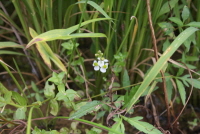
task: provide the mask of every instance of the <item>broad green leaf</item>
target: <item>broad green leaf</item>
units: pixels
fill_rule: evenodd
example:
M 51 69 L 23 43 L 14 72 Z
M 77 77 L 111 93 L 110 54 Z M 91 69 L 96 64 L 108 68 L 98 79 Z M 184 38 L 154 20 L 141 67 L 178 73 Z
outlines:
M 183 105 L 185 105 L 186 95 L 185 87 L 184 86 L 180 80 L 176 79 L 176 82 L 180 96 L 182 101 Z
M 13 91 L 12 92 L 12 96 L 13 98 L 18 104 L 22 106 L 26 106 L 27 104 L 27 100 L 18 93 Z
M 14 42 L 0 42 L 0 49 L 5 48 L 10 48 L 8 47 L 15 48 L 23 48 L 25 47 Z
M 148 134 L 162 134 L 161 131 L 160 131 L 157 129 L 152 125 L 146 122 L 140 121 L 138 120 L 140 120 L 144 117 L 138 117 L 140 116 L 132 118 L 128 118 L 124 116 L 121 116 L 122 118 L 133 126 L 140 131 L 141 131 Z
M 122 86 L 127 90 L 128 90 L 130 89 L 131 88 L 126 86 L 130 86 L 130 81 L 129 77 L 128 72 L 125 68 L 123 76 Z
M 66 39 L 64 40 L 68 39 L 82 37 L 88 37 L 93 34 L 95 35 L 91 37 L 105 37 L 105 35 L 100 33 L 95 34 L 93 33 L 85 33 L 85 36 L 84 33 L 75 34 L 71 34 L 79 28 L 79 24 L 76 25 L 71 27 L 67 29 L 56 29 L 48 31 L 39 35 L 35 37 L 27 44 L 26 49 L 29 48 L 29 47 L 37 42 L 37 43 L 40 42 L 50 41 L 58 39 Z M 98 19 L 87 20 L 89 21 L 82 22 L 80 26 L 81 26 L 81 27 L 90 23 L 103 20 L 107 20 L 111 18 L 96 18 Z
M 185 21 L 186 20 L 189 18 L 190 12 L 187 6 L 184 6 L 181 16 L 184 23 Z
M 171 1 L 166 1 L 166 2 L 162 7 L 158 15 L 158 17 L 168 12 L 172 9 L 173 9 L 176 4 L 178 1 L 179 0 L 169 0 Z
M 190 22 L 190 23 L 185 26 L 188 26 L 200 28 L 200 22 Z
M 193 27 L 189 27 L 180 34 L 171 44 L 167 49 L 162 55 L 157 62 L 152 68 L 148 74 L 147 74 L 142 83 L 138 89 L 134 96 L 132 96 L 132 97 L 127 105 L 127 113 L 132 107 L 138 100 L 146 89 L 158 74 L 160 71 L 168 61 L 169 59 L 179 47 L 182 43 L 196 31 L 199 30 Z
M 57 115 L 59 108 L 58 102 L 54 99 L 50 100 L 50 109 L 51 107 L 50 113 L 55 116 Z
M 183 26 L 183 23 L 179 18 L 175 17 L 170 17 L 169 20 L 175 23 L 179 26 L 181 26 L 179 27 Z
M 71 115 L 69 119 L 70 119 L 70 120 L 75 118 L 79 118 L 87 114 L 88 113 L 89 113 L 95 110 L 100 107 L 101 107 L 101 104 L 103 104 L 99 101 L 91 101 L 93 102 L 89 102 L 87 103 L 83 106 L 76 112 L 72 115 Z
M 27 109 L 24 107 L 20 108 L 19 108 L 15 111 L 14 116 L 14 120 L 26 119 L 26 114 L 25 113 Z

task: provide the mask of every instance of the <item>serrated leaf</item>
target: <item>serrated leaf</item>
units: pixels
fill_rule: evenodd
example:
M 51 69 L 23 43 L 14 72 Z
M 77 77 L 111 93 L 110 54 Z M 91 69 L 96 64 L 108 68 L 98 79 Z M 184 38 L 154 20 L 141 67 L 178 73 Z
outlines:
M 130 86 L 130 81 L 128 73 L 126 69 L 124 71 L 122 85 L 123 87 L 127 87 L 124 89 L 129 90 L 131 88 L 126 86 Z
M 190 22 L 190 23 L 185 26 L 188 26 L 200 28 L 200 22 Z
M 79 118 L 87 114 L 88 113 L 92 112 L 93 111 L 97 109 L 95 108 L 99 108 L 99 107 L 102 103 L 99 101 L 91 101 L 93 102 L 89 102 L 85 104 L 85 105 L 80 108 L 80 110 L 79 110 L 72 115 L 71 115 L 69 119 L 70 119 L 70 120 L 75 118 Z
M 190 12 L 187 6 L 184 6 L 181 16 L 184 23 L 185 21 L 186 20 L 189 18 Z
M 169 20 L 175 23 L 179 26 L 183 26 L 183 23 L 179 18 L 175 17 L 170 17 Z
M 12 96 L 13 98 L 18 104 L 22 106 L 26 106 L 27 104 L 27 100 L 18 93 L 13 91 L 12 92 Z
M 51 107 L 50 113 L 55 116 L 57 115 L 59 108 L 58 102 L 54 99 L 50 100 L 50 109 Z
M 160 11 L 158 15 L 158 17 L 168 12 L 172 9 L 173 9 L 176 4 L 178 1 L 179 0 L 169 0 L 171 1 L 166 1 L 166 3 L 162 6 Z
M 181 79 L 184 81 L 187 81 L 189 84 L 194 86 L 195 88 L 200 89 L 200 85 L 199 87 L 200 83 L 200 81 L 196 79 L 191 79 L 189 75 L 186 75 L 180 78 Z
M 26 109 L 25 107 L 21 107 L 23 108 L 19 108 L 15 111 L 14 116 L 14 120 L 25 119 L 26 119 L 26 113 L 25 115 Z
M 161 132 L 152 125 L 146 122 L 140 121 L 138 120 L 140 120 L 144 117 L 139 117 L 129 118 L 122 116 L 121 117 L 133 126 L 140 131 L 141 131 L 148 134 L 163 134 Z
M 180 96 L 182 101 L 183 105 L 185 105 L 186 95 L 185 88 L 181 81 L 177 79 L 176 78 L 176 82 Z

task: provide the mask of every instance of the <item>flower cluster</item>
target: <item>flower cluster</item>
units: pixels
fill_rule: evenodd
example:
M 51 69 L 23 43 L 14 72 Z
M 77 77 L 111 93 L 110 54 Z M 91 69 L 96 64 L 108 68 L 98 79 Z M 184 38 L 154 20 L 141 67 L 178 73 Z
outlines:
M 108 68 L 108 60 L 103 57 L 103 53 L 99 50 L 95 55 L 96 56 L 98 60 L 94 60 L 93 64 L 95 72 L 96 71 L 100 70 L 102 73 L 105 73 L 107 68 Z

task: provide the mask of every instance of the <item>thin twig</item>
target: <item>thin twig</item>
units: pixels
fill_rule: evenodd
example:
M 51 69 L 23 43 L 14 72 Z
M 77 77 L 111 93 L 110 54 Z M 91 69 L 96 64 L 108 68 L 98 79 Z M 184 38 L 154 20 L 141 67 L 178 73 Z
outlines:
M 157 47 L 157 43 L 154 30 L 152 22 L 151 13 L 150 4 L 150 0 L 147 0 L 147 4 L 146 2 L 147 6 L 148 14 L 149 23 L 151 31 L 152 38 L 153 40 L 154 53 L 155 55 L 156 61 L 158 61 L 158 54 Z M 167 109 L 168 121 L 168 127 L 170 124 L 170 114 L 168 102 L 168 96 L 166 88 L 166 83 L 164 75 L 164 72 L 161 70 L 160 72 L 162 77 L 163 85 L 164 94 L 165 98 L 165 101 Z
M 193 80 L 192 75 L 189 69 L 185 63 L 183 63 L 187 69 L 190 75 L 191 81 L 191 86 L 192 84 L 191 90 L 189 94 L 188 98 L 184 106 L 181 111 L 177 117 L 171 125 L 172 126 L 176 123 L 184 110 L 187 104 L 188 103 L 193 91 Z

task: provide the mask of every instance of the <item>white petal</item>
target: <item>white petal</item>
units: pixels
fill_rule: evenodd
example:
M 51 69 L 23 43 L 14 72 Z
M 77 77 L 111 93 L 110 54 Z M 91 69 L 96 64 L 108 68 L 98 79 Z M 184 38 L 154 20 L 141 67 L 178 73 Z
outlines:
M 106 70 L 105 68 L 101 68 L 100 70 L 103 74 L 104 72 L 105 74 Z
M 94 70 L 97 71 L 99 70 L 99 66 L 94 66 Z
M 104 59 L 104 62 L 108 62 L 108 60 L 106 59 Z
M 98 61 L 99 66 L 103 66 L 104 65 L 104 61 Z

